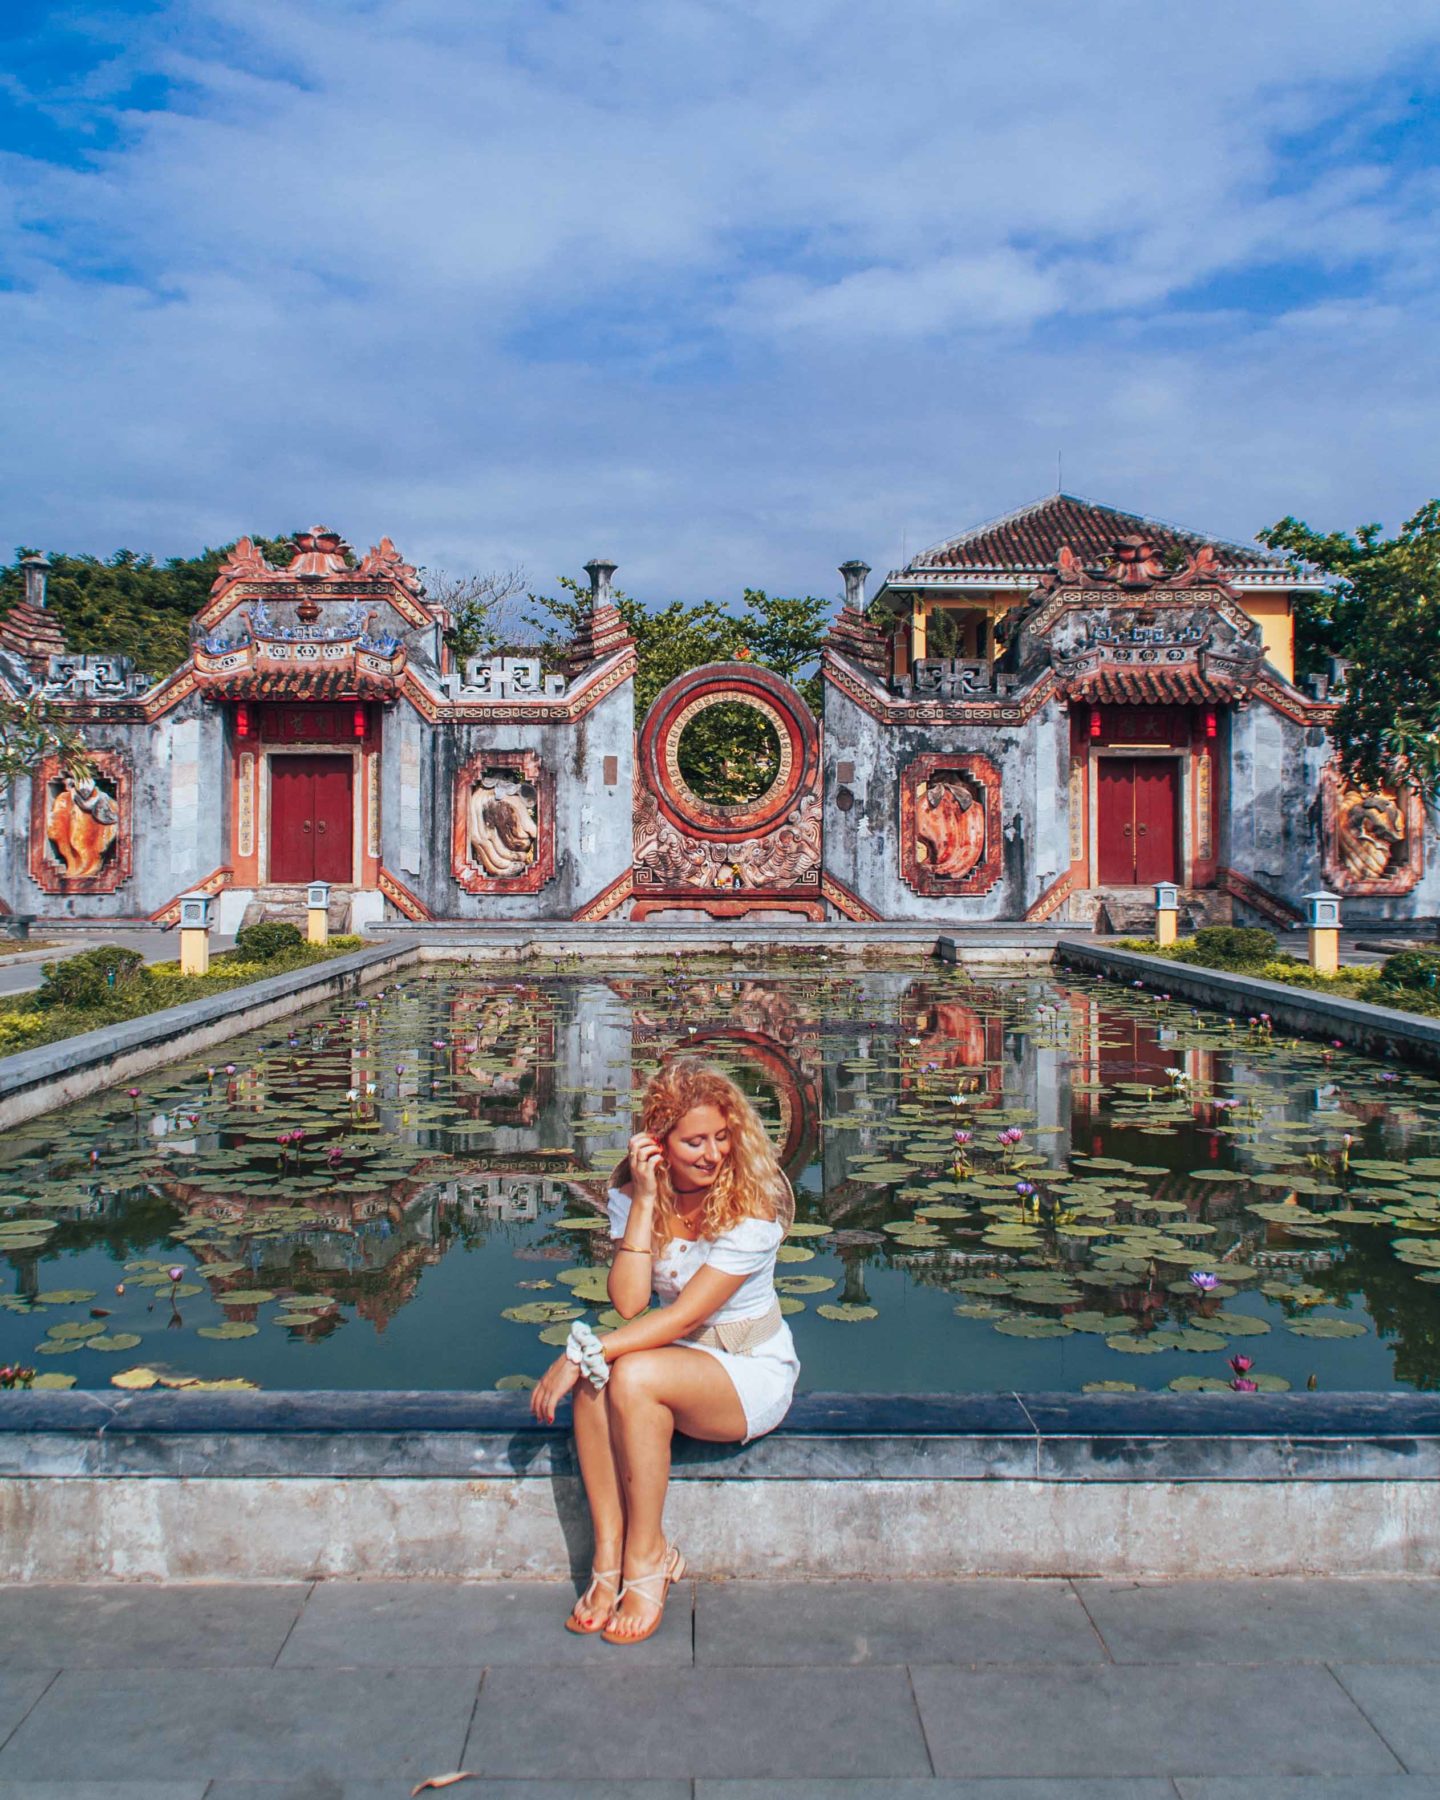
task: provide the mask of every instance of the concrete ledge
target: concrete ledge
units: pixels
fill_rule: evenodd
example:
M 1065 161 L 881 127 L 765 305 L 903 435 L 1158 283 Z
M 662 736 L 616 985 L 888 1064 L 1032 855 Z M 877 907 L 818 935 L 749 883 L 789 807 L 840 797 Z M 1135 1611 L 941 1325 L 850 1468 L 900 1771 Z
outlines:
M 361 950 L 314 967 L 292 971 L 0 1059 L 0 1129 L 9 1129 L 25 1120 L 287 1016 L 395 973 L 417 960 L 416 944 L 408 938 Z
M 1424 1574 L 1440 1573 L 1440 1396 L 1397 1394 L 1313 1396 L 1097 1396 L 999 1394 L 968 1396 L 803 1396 L 780 1431 L 746 1448 L 678 1442 L 668 1526 L 705 1574 L 742 1576 Z M 0 1394 L 0 1580 L 280 1580 L 338 1576 L 479 1578 L 554 1577 L 587 1565 L 588 1528 L 568 1432 L 535 1424 L 521 1397 L 496 1393 L 103 1394 Z
M 746 1447 L 677 1441 L 675 1481 L 870 1481 L 1023 1479 L 1055 1482 L 1440 1481 L 1440 1397 L 1423 1394 L 1285 1395 L 997 1395 L 802 1395 L 780 1430 Z M 543 1481 L 576 1474 L 569 1429 L 538 1425 L 521 1396 L 491 1392 L 74 1393 L 0 1394 L 0 1479 L 94 1477 L 109 1479 L 509 1479 Z
M 1440 1516 L 1434 1483 L 1414 1481 L 1122 1482 L 800 1480 L 781 1483 L 738 1478 L 676 1482 L 667 1503 L 666 1526 L 700 1576 L 778 1578 L 1001 1576 L 1217 1577 L 1247 1575 L 1440 1575 Z M 81 1479 L 0 1480 L 0 1582 L 140 1580 L 255 1582 L 325 1578 L 551 1579 L 588 1568 L 591 1538 L 578 1479 L 330 1479 Z
M 1056 963 L 1187 999 L 1215 1009 L 1247 1017 L 1264 1012 L 1282 1029 L 1343 1042 L 1375 1056 L 1392 1053 L 1419 1064 L 1440 1065 L 1440 1019 L 1221 971 L 1210 970 L 1142 953 L 1066 938 L 1056 944 Z

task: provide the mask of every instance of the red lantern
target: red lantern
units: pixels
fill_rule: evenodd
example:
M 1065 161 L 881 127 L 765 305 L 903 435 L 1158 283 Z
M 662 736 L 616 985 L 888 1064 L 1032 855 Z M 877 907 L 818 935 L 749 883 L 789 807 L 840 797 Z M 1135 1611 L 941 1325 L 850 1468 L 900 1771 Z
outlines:
M 1092 705 L 1089 714 L 1089 735 L 1091 739 L 1099 739 L 1102 734 L 1102 723 L 1101 710 L 1098 705 Z
M 1204 721 L 1204 735 L 1207 740 L 1214 740 L 1218 735 L 1218 723 L 1217 714 L 1214 708 L 1209 708 L 1205 710 Z
M 358 703 L 354 706 L 353 715 L 353 736 L 358 739 L 363 739 L 366 734 L 366 706 L 362 703 Z
M 237 705 L 235 716 L 236 735 L 238 739 L 248 739 L 251 735 L 251 720 L 249 708 L 245 702 Z

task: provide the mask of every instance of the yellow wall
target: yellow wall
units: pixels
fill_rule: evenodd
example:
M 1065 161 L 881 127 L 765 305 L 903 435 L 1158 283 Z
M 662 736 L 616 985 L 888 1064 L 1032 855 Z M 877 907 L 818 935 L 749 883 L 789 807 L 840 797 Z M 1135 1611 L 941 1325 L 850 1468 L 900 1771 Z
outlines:
M 1294 633 L 1290 594 L 1286 592 L 1245 595 L 1242 601 L 1243 609 L 1262 629 L 1266 659 L 1289 681 L 1294 682 Z
M 1294 681 L 1294 636 L 1291 595 L 1287 592 L 1246 595 L 1242 602 L 1243 609 L 1262 629 L 1265 657 L 1288 681 Z M 1027 596 L 1017 591 L 965 597 L 953 603 L 965 610 L 987 611 L 994 619 Z M 913 654 L 916 659 L 926 656 L 927 615 L 937 602 L 921 600 L 914 608 L 912 615 L 912 636 Z M 993 654 L 1000 654 L 992 633 Z

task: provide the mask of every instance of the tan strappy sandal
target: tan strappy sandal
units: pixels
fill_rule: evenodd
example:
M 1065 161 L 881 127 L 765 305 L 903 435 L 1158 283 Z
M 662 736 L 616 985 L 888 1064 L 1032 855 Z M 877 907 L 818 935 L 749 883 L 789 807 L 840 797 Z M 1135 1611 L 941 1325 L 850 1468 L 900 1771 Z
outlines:
M 661 1568 L 623 1583 L 617 1595 L 616 1609 L 629 1590 L 636 1589 L 642 1591 L 642 1597 L 657 1608 L 656 1616 L 644 1630 L 637 1633 L 614 1633 L 608 1624 L 602 1634 L 603 1642 L 627 1646 L 644 1642 L 657 1631 L 663 1619 L 670 1584 L 683 1578 L 686 1565 L 684 1556 L 675 1545 L 669 1545 Z M 647 1589 L 647 1585 L 658 1581 L 663 1584 L 658 1601 Z
M 613 1587 L 621 1582 L 622 1571 L 618 1569 L 611 1571 L 601 1571 L 592 1568 L 590 1582 L 575 1603 L 576 1608 L 589 1601 L 596 1586 L 606 1582 Z M 611 1611 L 602 1614 L 595 1623 L 585 1624 L 578 1621 L 573 1610 L 565 1622 L 566 1629 L 580 1635 L 593 1635 L 604 1631 Z M 623 1589 L 622 1585 L 617 1588 L 616 1605 Z

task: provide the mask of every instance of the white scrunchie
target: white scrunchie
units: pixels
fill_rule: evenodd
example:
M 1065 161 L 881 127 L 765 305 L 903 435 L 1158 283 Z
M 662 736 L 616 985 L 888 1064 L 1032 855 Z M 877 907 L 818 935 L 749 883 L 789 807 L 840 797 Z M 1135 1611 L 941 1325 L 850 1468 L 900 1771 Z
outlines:
M 582 1373 L 597 1390 L 603 1389 L 609 1380 L 610 1370 L 604 1354 L 600 1338 L 584 1320 L 577 1320 L 572 1324 L 565 1350 L 566 1359 L 579 1367 Z

